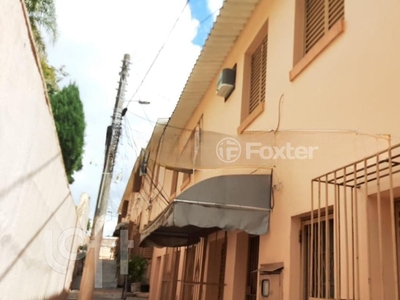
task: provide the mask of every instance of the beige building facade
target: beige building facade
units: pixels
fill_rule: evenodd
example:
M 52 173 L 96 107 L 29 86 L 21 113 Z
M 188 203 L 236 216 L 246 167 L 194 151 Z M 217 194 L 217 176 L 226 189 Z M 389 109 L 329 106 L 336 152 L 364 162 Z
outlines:
M 400 160 L 399 93 L 397 86 L 400 46 L 400 37 L 395 34 L 400 27 L 398 15 L 400 4 L 394 1 L 380 2 L 369 0 L 309 0 L 255 1 L 226 0 L 170 120 L 159 120 L 147 148 L 138 159 L 121 203 L 127 207 L 125 214 L 139 229 L 141 246 L 156 246 L 151 263 L 150 299 L 262 300 L 345 299 L 399 299 L 398 285 L 400 188 L 399 167 Z M 233 74 L 233 81 L 227 78 Z

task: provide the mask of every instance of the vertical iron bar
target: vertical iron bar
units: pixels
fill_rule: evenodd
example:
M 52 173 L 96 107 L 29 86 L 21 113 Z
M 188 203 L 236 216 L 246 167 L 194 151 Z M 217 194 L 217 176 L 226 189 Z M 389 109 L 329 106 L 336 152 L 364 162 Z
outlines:
M 189 255 L 189 248 L 190 247 L 186 246 L 185 251 L 185 261 L 183 270 L 183 274 L 184 278 L 183 277 L 182 291 L 182 295 L 184 300 L 188 299 L 187 298 L 187 286 L 186 282 L 188 281 L 187 274 L 188 265 Z
M 337 224 L 338 232 L 338 248 L 337 246 L 338 252 L 338 263 L 339 267 L 338 278 L 339 279 L 338 283 L 339 287 L 339 299 L 341 299 L 342 289 L 341 290 L 342 286 L 341 275 L 342 274 L 341 269 L 341 260 L 342 256 L 341 249 L 341 211 L 340 191 L 340 186 L 339 185 L 337 186 L 338 192 L 338 220 Z
M 364 164 L 364 178 L 365 192 L 364 199 L 366 207 L 366 211 L 367 227 L 367 249 L 368 269 L 368 288 L 369 300 L 372 300 L 371 289 L 371 282 L 370 284 L 371 278 L 371 267 L 370 246 L 370 230 L 371 226 L 369 221 L 368 223 L 369 211 L 368 190 L 368 169 L 367 160 L 365 159 L 363 160 Z
M 355 228 L 354 221 L 354 196 L 355 188 L 351 187 L 350 193 L 351 191 L 351 205 L 350 209 L 351 219 L 351 249 L 352 265 L 351 263 L 352 271 L 352 299 L 355 299 L 355 254 L 354 235 L 354 226 Z
M 380 178 L 379 159 L 379 155 L 380 154 L 376 155 L 376 174 L 377 190 L 378 222 L 378 230 L 379 250 L 379 254 L 381 270 L 381 276 L 382 296 L 382 300 L 387 299 L 385 298 L 384 283 L 385 283 L 384 278 L 384 274 L 383 253 L 383 245 L 382 228 L 382 224 L 381 199 L 380 182 Z
M 393 181 L 392 158 L 392 152 L 391 141 L 389 138 L 389 149 L 388 153 L 389 171 L 389 186 L 390 200 L 389 198 L 390 204 L 391 223 L 392 229 L 392 243 L 393 259 L 393 263 L 394 267 L 393 270 L 394 274 L 395 290 L 395 300 L 399 300 L 399 294 L 398 273 L 397 250 L 396 236 L 395 217 L 394 198 L 393 185 Z
M 318 183 L 318 227 L 317 246 L 317 250 L 318 248 L 317 255 L 318 270 L 317 277 L 317 283 L 318 281 L 317 290 L 317 297 L 320 298 L 321 296 L 321 287 L 322 283 L 321 276 L 322 276 L 321 271 L 321 251 L 322 253 L 321 244 L 321 178 L 319 178 Z
M 214 261 L 217 257 L 217 252 L 218 246 L 217 248 L 218 242 L 218 232 L 219 234 L 218 230 L 215 235 L 215 244 L 214 257 Z M 215 260 L 214 268 L 214 272 L 216 272 L 216 269 L 215 269 L 217 265 L 217 264 Z
M 312 243 L 311 236 L 311 226 L 313 225 L 308 225 L 307 238 L 308 242 L 308 246 L 306 254 L 307 256 L 307 267 L 306 265 L 307 271 L 307 276 L 308 276 L 306 284 L 307 284 L 307 297 L 312 296 L 311 295 L 310 283 L 311 281 L 311 274 L 310 261 L 311 256 L 310 251 Z M 307 299 L 309 298 L 305 298 Z
M 335 270 L 334 268 L 335 276 L 335 298 L 336 300 L 340 300 L 341 299 L 340 292 L 340 267 L 339 260 L 338 258 L 340 254 L 339 253 L 340 249 L 339 244 L 340 231 L 339 233 L 339 200 L 337 180 L 337 174 L 335 170 L 334 175 L 334 237 L 334 252 Z
M 313 291 L 313 264 L 313 252 L 314 224 L 314 200 L 313 185 L 314 181 L 311 181 L 311 225 L 310 223 L 311 232 L 309 258 L 309 266 L 308 264 L 309 270 L 309 297 L 313 297 L 314 296 Z
M 355 187 L 354 192 L 355 192 L 354 196 L 355 204 L 355 245 L 356 265 L 356 288 L 357 296 L 356 300 L 361 298 L 360 291 L 360 275 L 359 254 L 359 241 L 358 220 L 358 190 L 357 175 L 355 171 L 354 174 L 354 183 Z M 358 163 L 354 165 L 355 170 L 357 170 Z
M 192 284 L 192 288 L 193 296 L 192 294 L 193 300 L 198 300 L 198 295 L 197 291 L 198 291 L 199 284 L 195 284 L 198 283 L 198 279 L 195 272 L 198 261 L 198 258 L 200 254 L 202 246 L 202 243 L 203 239 L 201 238 L 199 243 L 195 246 L 194 257 L 193 273 L 192 278 L 193 286 Z
M 349 300 L 350 295 L 349 293 L 350 291 L 349 286 L 350 288 L 349 279 L 350 275 L 349 272 L 349 268 L 350 260 L 349 256 L 348 227 L 348 218 L 347 205 L 348 207 L 347 198 L 347 192 L 346 188 L 347 178 L 347 170 L 345 166 L 344 170 L 343 179 L 344 185 L 343 183 L 344 198 L 343 202 L 344 200 L 345 228 L 345 238 L 346 258 L 346 299 Z
M 202 256 L 201 269 L 201 276 L 200 283 L 201 281 L 200 290 L 199 299 L 202 300 L 203 289 L 206 287 L 203 285 L 204 279 L 206 255 L 208 244 L 208 237 L 207 235 L 204 239 L 204 243 Z
M 325 180 L 325 265 L 326 269 L 325 276 L 326 276 L 325 281 L 326 286 L 325 293 L 325 297 L 326 299 L 330 298 L 330 287 L 331 283 L 330 272 L 330 243 L 329 236 L 330 238 L 329 223 L 329 219 L 328 214 L 329 216 L 328 207 L 328 175 L 326 175 Z

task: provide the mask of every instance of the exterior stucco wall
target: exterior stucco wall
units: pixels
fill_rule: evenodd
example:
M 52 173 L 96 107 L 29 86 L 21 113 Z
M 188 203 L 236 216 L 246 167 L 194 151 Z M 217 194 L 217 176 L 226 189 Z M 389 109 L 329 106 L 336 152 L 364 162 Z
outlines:
M 150 273 L 150 295 L 149 300 L 158 300 L 160 296 L 161 290 L 161 286 L 163 271 L 164 256 L 166 252 L 166 248 L 154 248 L 153 256 L 152 261 Z
M 268 58 L 265 109 L 246 130 L 274 131 L 279 126 L 275 145 L 279 146 L 287 142 L 317 146 L 318 150 L 313 160 L 279 160 L 274 164 L 275 206 L 271 214 L 270 231 L 260 238 L 260 264 L 283 262 L 283 299 L 300 300 L 300 245 L 299 241 L 300 215 L 310 212 L 310 183 L 313 178 L 388 147 L 388 134 L 393 145 L 400 142 L 400 132 L 398 111 L 400 111 L 399 92 L 397 85 L 400 62 L 400 36 L 395 34 L 400 28 L 398 14 L 400 3 L 391 1 L 383 3 L 372 0 L 345 0 L 345 30 L 293 81 L 289 81 L 289 73 L 293 66 L 295 11 L 296 0 L 269 1 L 262 0 L 220 68 L 229 68 L 237 64 L 236 89 L 227 101 L 215 95 L 218 75 L 214 79 L 199 106 L 187 124 L 187 130 L 192 130 L 203 115 L 203 131 L 217 131 L 235 136 L 240 123 L 246 51 L 264 24 L 268 21 Z M 366 215 L 367 206 L 376 211 L 374 205 L 363 202 L 359 206 L 360 223 L 359 234 L 361 249 L 360 253 L 361 297 L 367 299 L 369 295 L 367 269 L 373 270 L 371 280 L 376 284 L 375 261 L 370 267 L 367 252 L 367 223 L 377 218 Z M 239 250 L 235 242 L 237 238 L 233 233 L 229 233 L 228 240 L 225 299 L 239 295 L 242 287 L 235 286 L 233 276 Z M 262 172 L 258 170 L 230 170 L 196 172 L 191 184 L 196 183 L 208 177 L 226 173 Z M 385 258 L 392 257 L 389 242 L 385 240 Z M 386 202 L 383 211 L 388 221 L 390 216 Z M 365 198 L 365 189 L 359 188 L 359 199 Z M 376 240 L 377 233 L 374 227 L 368 234 Z M 377 257 L 376 249 L 372 246 L 370 256 Z M 395 178 L 395 187 L 399 187 L 399 178 Z M 377 297 L 373 288 L 371 294 L 373 299 Z M 387 266 L 394 262 L 385 260 Z M 163 182 L 169 182 L 168 174 Z M 389 280 L 384 285 L 394 284 Z M 386 229 L 390 224 L 384 223 Z M 160 212 L 158 207 L 155 215 Z M 178 194 L 180 185 L 178 181 Z
M 66 177 L 52 113 L 46 98 L 46 94 L 29 35 L 28 25 L 21 2 L 17 0 L 2 0 L 0 4 L 0 160 L 0 282 L 0 294 L 2 299 L 50 299 L 61 294 L 63 290 L 69 288 L 73 264 L 74 255 L 70 253 L 71 243 L 78 245 L 78 238 L 72 239 L 76 222 L 76 209 L 71 195 Z M 63 240 L 62 232 L 66 233 Z
M 240 123 L 245 53 L 263 24 L 268 21 L 268 59 L 265 110 L 246 130 L 275 130 L 279 120 L 281 133 L 277 133 L 277 146 L 280 138 L 298 145 L 303 141 L 319 147 L 318 154 L 312 161 L 288 160 L 277 161 L 274 170 L 274 184 L 279 184 L 275 194 L 275 206 L 271 215 L 270 232 L 260 238 L 260 263 L 284 262 L 283 281 L 283 299 L 300 299 L 299 286 L 300 274 L 298 236 L 300 226 L 296 216 L 310 211 L 310 181 L 315 177 L 388 147 L 388 141 L 384 135 L 391 135 L 392 144 L 400 143 L 400 132 L 397 113 L 400 109 L 399 92 L 397 85 L 400 60 L 397 54 L 400 50 L 400 38 L 392 33 L 400 29 L 400 21 L 396 16 L 400 4 L 393 2 L 383 4 L 375 1 L 345 1 L 345 31 L 316 58 L 292 83 L 289 79 L 289 72 L 293 66 L 295 0 L 261 2 L 230 53 L 221 65 L 221 69 L 237 65 L 236 89 L 226 102 L 215 95 L 217 76 L 213 81 L 199 106 L 188 123 L 187 128 L 193 128 L 202 114 L 205 131 L 219 131 L 235 136 Z M 368 267 L 367 251 L 361 251 L 360 256 L 361 274 L 365 275 Z M 361 276 L 362 297 L 368 297 L 368 276 Z M 215 172 L 197 172 L 195 183 L 209 176 L 215 176 Z M 366 227 L 360 227 L 360 244 L 366 245 Z M 391 257 L 391 251 L 387 248 L 384 257 Z M 278 101 L 283 94 L 280 112 Z M 312 134 L 305 130 L 315 130 L 320 132 Z M 359 208 L 361 214 L 365 209 L 365 204 Z M 362 188 L 359 197 L 364 197 Z M 366 222 L 364 213 L 361 221 Z

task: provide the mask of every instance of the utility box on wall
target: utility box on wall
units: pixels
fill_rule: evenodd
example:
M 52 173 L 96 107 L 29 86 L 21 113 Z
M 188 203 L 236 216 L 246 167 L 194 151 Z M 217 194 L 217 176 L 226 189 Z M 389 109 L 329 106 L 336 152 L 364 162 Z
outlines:
M 256 271 L 260 273 L 259 278 L 259 286 L 258 299 L 273 300 L 281 300 L 283 295 L 282 284 L 282 275 L 281 273 L 283 269 L 283 263 L 275 263 L 271 264 L 261 264 L 260 269 Z
M 226 100 L 234 90 L 235 86 L 236 69 L 235 68 L 231 69 L 226 68 L 221 71 L 218 81 L 217 86 L 217 95 L 222 97 Z

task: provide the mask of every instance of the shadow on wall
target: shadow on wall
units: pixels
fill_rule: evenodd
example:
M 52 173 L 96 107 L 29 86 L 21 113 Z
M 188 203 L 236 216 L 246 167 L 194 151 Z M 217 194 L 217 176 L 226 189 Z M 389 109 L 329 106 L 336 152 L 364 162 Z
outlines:
M 64 290 L 60 293 L 61 294 L 55 295 L 45 299 L 46 300 L 64 300 L 68 298 L 68 291 Z
M 0 282 L 4 279 L 13 268 L 14 264 L 18 261 L 17 260 L 21 258 L 25 252 L 34 241 L 38 238 L 40 234 L 45 228 L 48 223 L 67 200 L 70 194 L 68 194 L 61 202 L 56 209 L 52 212 L 39 229 L 24 246 L 24 247 L 17 249 L 22 249 L 14 259 L 4 268 L 5 270 L 4 272 L 0 274 Z M 7 240 L 6 238 L 5 240 L 3 236 L 2 242 L 9 241 L 11 244 L 11 238 L 8 236 Z
M 50 159 L 39 167 L 29 172 L 25 175 L 21 177 L 16 180 L 9 186 L 4 188 L 5 189 L 0 190 L 0 201 L 4 200 L 3 196 L 4 198 L 8 193 L 19 185 L 28 180 L 31 179 L 37 174 L 49 166 L 50 164 L 61 156 L 61 152 Z

